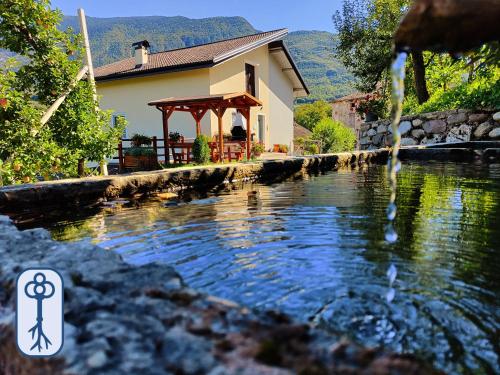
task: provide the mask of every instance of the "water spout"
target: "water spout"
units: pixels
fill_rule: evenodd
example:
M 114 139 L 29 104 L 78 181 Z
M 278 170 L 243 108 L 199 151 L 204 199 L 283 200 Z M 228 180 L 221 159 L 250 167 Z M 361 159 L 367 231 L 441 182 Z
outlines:
M 394 37 L 396 52 L 411 50 L 416 51 L 431 50 L 439 52 L 461 53 L 488 42 L 500 40 L 500 28 L 498 24 L 500 17 L 500 0 L 415 0 L 414 4 L 402 21 Z

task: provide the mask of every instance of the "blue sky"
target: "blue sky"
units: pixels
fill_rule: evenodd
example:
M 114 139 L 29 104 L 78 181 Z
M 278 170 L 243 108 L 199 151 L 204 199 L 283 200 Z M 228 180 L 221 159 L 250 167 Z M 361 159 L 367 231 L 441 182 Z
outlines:
M 260 30 L 269 30 L 286 27 L 292 31 L 299 30 L 321 30 L 334 32 L 331 17 L 335 11 L 341 7 L 342 0 L 255 0 L 249 1 L 239 0 L 109 0 L 52 0 L 52 5 L 62 10 L 65 15 L 76 15 L 77 8 L 83 7 L 89 16 L 102 17 L 158 15 L 165 16 L 175 16 L 179 15 L 191 18 L 202 18 L 216 16 L 243 16 L 256 28 Z

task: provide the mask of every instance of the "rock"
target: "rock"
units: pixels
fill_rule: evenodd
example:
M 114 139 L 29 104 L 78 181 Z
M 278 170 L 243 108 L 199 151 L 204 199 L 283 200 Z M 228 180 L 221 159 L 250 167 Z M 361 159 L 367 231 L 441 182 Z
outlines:
M 464 124 L 463 124 L 458 127 L 456 127 L 452 128 L 446 138 L 446 143 L 465 142 L 470 141 L 472 129 L 470 125 Z
M 104 351 L 100 350 L 91 355 L 87 360 L 86 363 L 89 368 L 95 369 L 103 367 L 106 363 L 107 359 L 107 355 Z
M 493 120 L 499 122 L 500 122 L 500 112 L 496 112 L 493 116 Z
M 401 146 L 410 146 L 415 145 L 418 143 L 412 138 L 406 137 L 401 139 Z
M 413 129 L 411 133 L 412 137 L 413 137 L 420 140 L 421 139 L 425 136 L 425 131 L 422 129 Z
M 368 137 L 364 137 L 360 139 L 360 144 L 362 145 L 366 145 L 371 143 L 370 138 Z
M 423 140 L 422 138 L 421 144 L 432 144 L 441 143 L 443 140 L 443 136 L 438 134 L 434 134 L 427 137 L 426 136 Z
M 452 125 L 466 123 L 467 121 L 467 114 L 463 112 L 459 112 L 459 113 L 448 116 L 447 121 L 449 125 Z
M 362 131 L 366 131 L 370 129 L 371 127 L 371 125 L 366 123 L 362 123 L 360 127 L 361 132 Z
M 446 131 L 446 123 L 442 120 L 431 120 L 424 123 L 423 126 L 424 131 L 428 134 L 438 134 L 442 133 Z
M 494 129 L 488 134 L 490 138 L 500 138 L 500 127 L 498 127 Z
M 383 134 L 379 134 L 375 135 L 372 139 L 372 143 L 375 145 L 380 145 L 381 142 L 383 137 Z
M 473 114 L 469 115 L 469 122 L 472 123 L 481 123 L 487 120 L 489 116 L 487 115 L 489 114 L 481 113 L 476 113 L 478 114 Z
M 409 121 L 402 121 L 399 126 L 399 131 L 402 136 L 407 134 L 412 128 L 412 123 Z
M 379 125 L 377 129 L 377 133 L 379 134 L 383 134 L 387 132 L 387 126 L 382 124 L 383 125 Z
M 491 123 L 487 122 L 486 122 L 479 125 L 474 132 L 474 136 L 476 139 L 480 139 L 484 137 L 493 129 L 493 125 Z
M 423 121 L 422 120 L 417 118 L 418 119 L 414 119 L 412 122 L 413 127 L 418 127 L 422 125 L 423 123 Z
M 190 334 L 180 327 L 174 327 L 168 331 L 165 335 L 163 343 L 163 357 L 167 368 L 176 373 L 189 374 L 197 374 L 208 373 L 218 363 L 211 353 L 213 350 L 209 341 L 201 337 Z
M 377 134 L 377 131 L 373 129 L 369 129 L 371 130 L 368 130 L 367 135 L 368 136 L 372 137 L 373 136 Z

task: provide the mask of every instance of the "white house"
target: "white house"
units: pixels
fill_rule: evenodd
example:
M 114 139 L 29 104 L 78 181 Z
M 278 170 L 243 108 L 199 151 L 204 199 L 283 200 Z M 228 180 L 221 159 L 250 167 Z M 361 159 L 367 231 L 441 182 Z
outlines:
M 266 32 L 197 46 L 155 53 L 149 53 L 149 43 L 145 41 L 134 43 L 135 56 L 130 58 L 97 68 L 95 74 L 98 94 L 102 96 L 101 108 L 115 110 L 115 116 L 124 116 L 129 123 L 125 133 L 129 138 L 134 132 L 163 138 L 161 113 L 154 107 L 148 106 L 149 102 L 164 98 L 199 96 L 247 92 L 255 97 L 262 103 L 262 107 L 252 108 L 250 118 L 251 130 L 254 135 L 254 140 L 262 142 L 268 150 L 275 144 L 286 144 L 291 148 L 293 144 L 293 107 L 295 98 L 309 95 L 309 91 L 296 65 L 290 55 L 282 39 L 287 33 L 286 28 L 274 31 Z M 179 132 L 187 138 L 193 138 L 197 133 L 190 113 L 175 112 L 169 121 L 169 130 Z M 201 125 L 202 133 L 212 136 L 218 132 L 218 120 L 213 112 L 203 118 Z M 224 132 L 230 132 L 236 110 L 228 110 L 224 115 Z

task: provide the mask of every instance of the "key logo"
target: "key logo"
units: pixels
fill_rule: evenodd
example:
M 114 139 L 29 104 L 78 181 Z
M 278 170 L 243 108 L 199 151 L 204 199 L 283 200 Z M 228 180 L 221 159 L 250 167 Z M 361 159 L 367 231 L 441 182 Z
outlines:
M 16 324 L 16 336 L 18 349 L 25 355 L 32 357 L 48 357 L 57 354 L 63 346 L 63 331 L 64 327 L 63 304 L 63 280 L 59 273 L 51 269 L 38 269 L 32 268 L 24 271 L 18 276 L 17 283 Z

